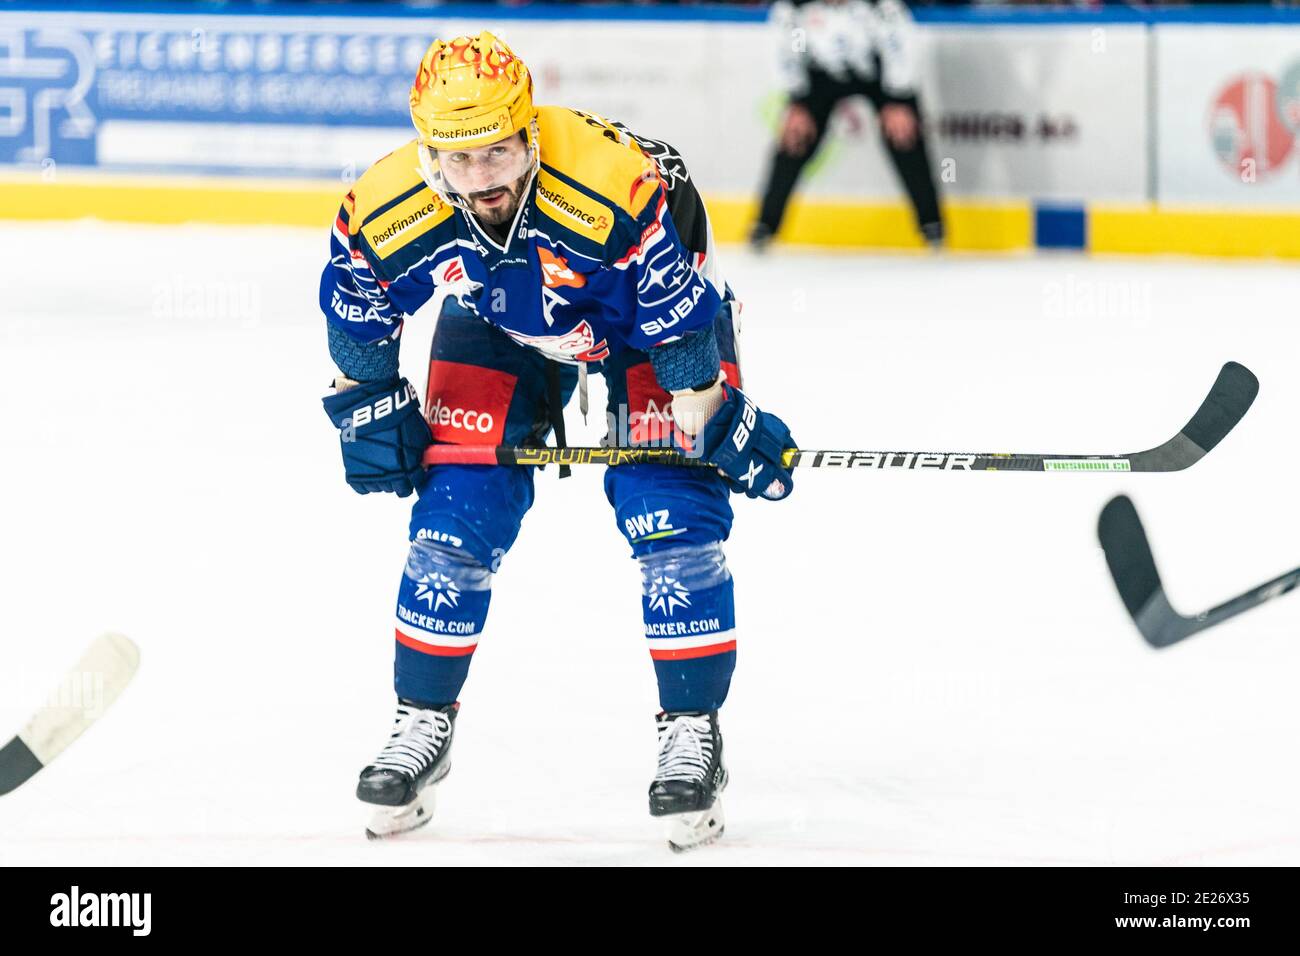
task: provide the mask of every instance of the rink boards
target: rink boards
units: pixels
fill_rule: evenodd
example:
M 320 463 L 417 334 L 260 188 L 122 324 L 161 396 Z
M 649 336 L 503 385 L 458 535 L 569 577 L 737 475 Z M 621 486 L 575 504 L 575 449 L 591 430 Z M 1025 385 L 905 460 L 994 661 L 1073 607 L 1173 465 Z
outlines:
M 96 218 L 150 222 L 193 221 L 317 225 L 330 221 L 344 192 L 365 166 L 409 137 L 404 90 L 428 39 L 492 26 L 525 54 L 536 78 L 538 99 L 593 110 L 670 141 L 687 157 L 723 242 L 742 239 L 754 212 L 781 109 L 774 36 L 755 10 L 658 8 L 523 9 L 453 5 L 423 12 L 372 5 L 331 7 L 344 15 L 303 16 L 301 6 L 257 5 L 258 14 L 184 12 L 184 4 L 116 4 L 112 13 L 84 3 L 64 12 L 7 8 L 0 15 L 0 47 L 7 53 L 0 83 L 0 175 L 5 218 Z M 1296 257 L 1300 250 L 1300 15 L 1263 11 L 1269 22 L 1243 22 L 1239 11 L 1152 13 L 921 11 L 918 68 L 930 153 L 945 201 L 951 247 L 962 249 L 1081 248 L 1104 252 Z M 833 135 L 811 166 L 782 233 L 791 242 L 840 247 L 921 247 L 867 105 L 858 103 L 837 114 Z

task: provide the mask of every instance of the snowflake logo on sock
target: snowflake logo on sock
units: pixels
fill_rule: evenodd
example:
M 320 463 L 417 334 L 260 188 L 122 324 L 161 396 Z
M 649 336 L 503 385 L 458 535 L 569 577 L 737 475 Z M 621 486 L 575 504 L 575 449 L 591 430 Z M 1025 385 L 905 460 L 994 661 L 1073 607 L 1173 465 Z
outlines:
M 431 612 L 435 612 L 445 605 L 455 609 L 458 605 L 460 591 L 453 579 L 446 575 L 438 572 L 425 573 L 417 582 L 415 600 L 423 600 L 428 604 Z
M 648 596 L 650 600 L 650 610 L 661 612 L 671 617 L 676 607 L 690 607 L 689 592 L 679 581 L 667 576 L 661 575 L 652 579 L 648 591 Z

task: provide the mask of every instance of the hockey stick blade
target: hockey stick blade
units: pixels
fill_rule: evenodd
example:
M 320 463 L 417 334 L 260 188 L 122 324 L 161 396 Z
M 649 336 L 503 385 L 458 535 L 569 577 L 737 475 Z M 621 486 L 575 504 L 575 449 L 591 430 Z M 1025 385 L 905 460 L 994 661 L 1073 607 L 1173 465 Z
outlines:
M 1167 647 L 1276 597 L 1286 594 L 1300 584 L 1300 567 L 1280 576 L 1194 617 L 1183 616 L 1172 607 L 1165 594 L 1148 540 L 1134 505 L 1128 497 L 1121 495 L 1112 499 L 1102 510 L 1098 524 L 1098 536 L 1104 551 L 1109 569 L 1122 601 L 1144 639 L 1155 648 Z
M 20 732 L 0 749 L 0 796 L 13 791 L 50 763 L 102 715 L 131 680 L 138 668 L 139 652 L 135 644 L 121 634 L 105 634 L 94 641 L 41 708 Z
M 1258 380 L 1241 364 L 1231 361 L 1223 366 L 1210 392 L 1187 424 L 1170 440 L 1152 449 L 1119 455 L 977 453 L 948 452 L 784 449 L 782 462 L 785 467 L 883 470 L 1061 472 L 1164 472 L 1184 470 L 1200 460 L 1226 436 L 1248 411 L 1258 392 Z M 422 461 L 427 466 L 446 464 L 514 466 L 660 464 L 681 466 L 712 467 L 711 463 L 671 447 L 527 447 L 482 445 L 438 442 L 426 449 Z
M 1182 471 L 1194 464 L 1215 447 L 1238 423 L 1250 408 L 1258 393 L 1259 381 L 1248 368 L 1236 362 L 1227 362 L 1221 369 L 1209 393 L 1195 413 L 1177 435 L 1156 448 L 1129 455 L 1131 471 Z

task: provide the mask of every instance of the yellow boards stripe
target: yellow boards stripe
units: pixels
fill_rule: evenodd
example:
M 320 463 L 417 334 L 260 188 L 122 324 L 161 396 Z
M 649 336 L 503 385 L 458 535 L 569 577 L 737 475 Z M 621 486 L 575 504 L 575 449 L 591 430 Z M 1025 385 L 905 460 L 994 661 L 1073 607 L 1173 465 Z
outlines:
M 327 229 L 336 217 L 344 191 L 335 183 L 316 183 L 295 187 L 266 182 L 234 181 L 167 180 L 76 178 L 65 173 L 50 183 L 35 177 L 0 177 L 0 218 L 28 220 L 80 219 L 90 217 L 114 221 L 167 224 L 189 222 L 292 225 L 309 226 Z

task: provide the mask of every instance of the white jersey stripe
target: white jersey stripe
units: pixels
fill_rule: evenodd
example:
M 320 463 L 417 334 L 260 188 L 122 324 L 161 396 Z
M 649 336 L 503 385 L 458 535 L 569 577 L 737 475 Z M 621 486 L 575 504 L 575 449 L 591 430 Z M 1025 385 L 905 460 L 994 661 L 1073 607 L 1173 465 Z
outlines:
M 728 629 L 704 634 L 694 634 L 677 637 L 648 637 L 647 641 L 652 650 L 674 650 L 687 648 L 702 647 L 725 643 L 735 640 L 735 629 Z
M 479 638 L 479 634 L 463 635 L 430 632 L 417 627 L 399 617 L 396 620 L 396 629 L 408 638 L 423 643 L 441 647 L 465 648 L 477 645 Z

